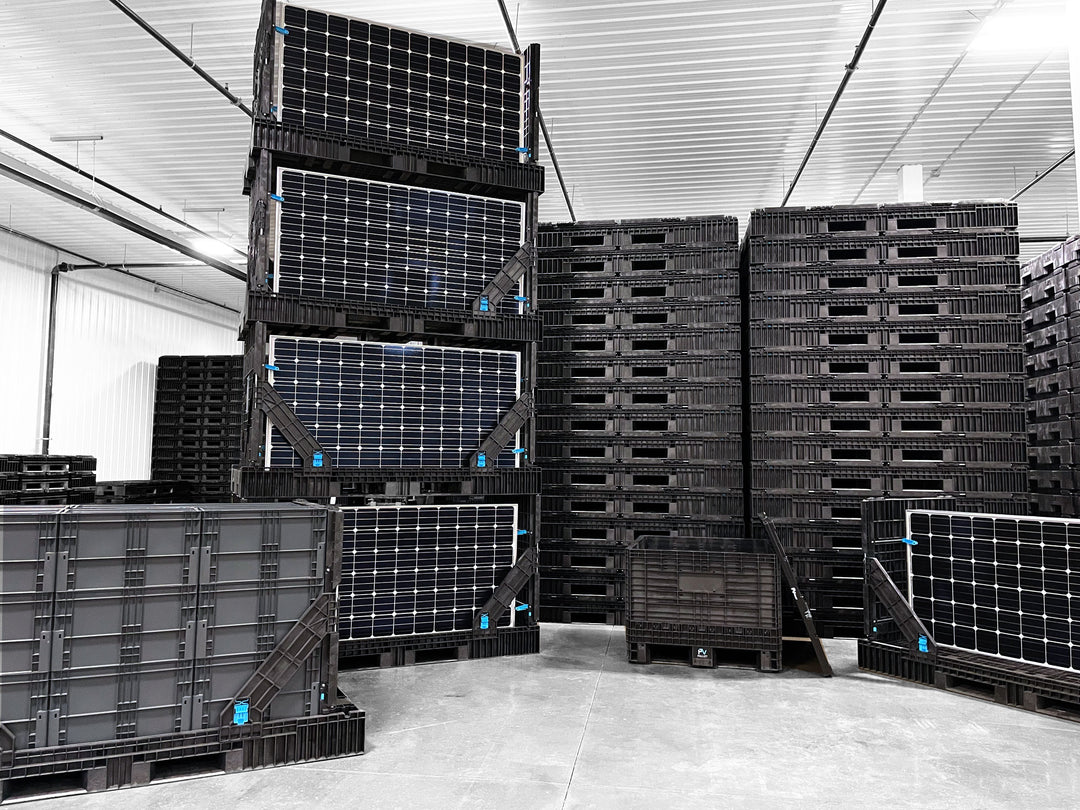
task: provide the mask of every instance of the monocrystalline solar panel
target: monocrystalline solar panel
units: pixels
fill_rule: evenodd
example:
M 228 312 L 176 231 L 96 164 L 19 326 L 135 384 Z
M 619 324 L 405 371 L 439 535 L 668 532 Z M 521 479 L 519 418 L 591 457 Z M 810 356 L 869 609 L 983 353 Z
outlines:
M 452 40 L 286 5 L 283 16 L 285 34 L 280 36 L 276 100 L 280 119 L 285 124 L 398 144 L 435 148 L 486 158 L 520 161 L 519 147 L 523 147 L 523 57 L 510 51 Z
M 327 463 L 335 467 L 406 466 L 462 467 L 520 395 L 520 353 L 508 351 L 330 339 L 318 339 L 275 336 L 269 340 L 269 380 L 330 457 Z M 269 426 L 267 438 L 266 466 L 300 466 L 302 462 L 276 427 Z M 487 459 L 487 466 L 517 467 L 516 445 L 505 450 L 495 459 Z
M 513 505 L 434 505 L 424 506 L 343 507 L 344 519 L 342 582 L 339 591 L 339 633 L 343 641 L 472 629 L 474 618 L 517 559 L 517 507 Z M 499 621 L 500 626 L 513 625 L 514 605 Z
M 909 579 L 911 605 L 938 644 L 1041 665 L 1080 671 L 1080 520 L 944 512 L 908 511 Z
M 522 245 L 525 229 L 523 203 L 291 169 L 279 169 L 274 286 L 276 292 L 339 300 L 462 310 L 470 310 L 487 285 Z M 508 314 L 523 312 L 523 304 L 510 296 L 504 300 L 501 311 Z

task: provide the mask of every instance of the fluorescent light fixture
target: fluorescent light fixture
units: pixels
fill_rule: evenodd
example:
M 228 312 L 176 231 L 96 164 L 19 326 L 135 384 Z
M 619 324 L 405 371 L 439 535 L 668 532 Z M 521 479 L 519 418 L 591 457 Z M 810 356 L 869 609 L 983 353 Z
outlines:
M 1012 6 L 1008 6 L 986 18 L 967 50 L 974 53 L 1025 53 L 1048 52 L 1068 45 L 1068 28 L 1064 15 L 1047 12 L 1031 12 Z
M 233 257 L 238 250 L 217 239 L 210 237 L 198 237 L 192 240 L 192 247 L 196 250 L 211 257 L 218 259 L 227 259 Z
M 188 207 L 186 206 L 181 210 L 185 213 L 221 213 L 226 211 L 225 207 Z
M 95 141 L 99 141 L 103 140 L 103 135 L 99 134 L 87 134 L 85 135 L 68 135 L 52 136 L 50 139 L 51 142 L 72 142 Z

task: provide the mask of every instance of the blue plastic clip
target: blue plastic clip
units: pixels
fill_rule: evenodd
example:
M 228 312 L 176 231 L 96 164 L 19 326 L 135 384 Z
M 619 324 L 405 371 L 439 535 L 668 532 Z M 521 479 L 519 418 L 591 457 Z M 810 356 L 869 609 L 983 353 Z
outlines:
M 489 616 L 486 614 L 482 614 L 480 618 L 480 629 L 485 630 L 489 629 Z
M 526 155 L 527 157 L 531 157 L 531 152 L 530 148 L 526 147 L 517 147 L 516 150 L 518 153 Z
M 284 202 L 284 197 L 274 193 L 272 193 L 268 196 L 273 200 L 280 202 Z
M 490 311 L 490 305 L 489 300 L 487 296 L 483 296 L 480 300 L 480 311 L 485 312 Z
M 522 296 L 518 295 L 520 296 L 514 296 L 514 300 L 517 301 L 522 302 L 526 302 L 529 300 L 526 296 Z
M 239 725 L 243 725 L 247 723 L 249 719 L 249 701 L 239 701 L 234 704 L 234 724 Z
M 277 113 L 278 109 L 278 105 L 271 105 L 271 112 L 273 113 Z
M 313 454 L 312 466 L 320 469 L 323 465 L 323 453 L 319 452 Z
M 929 653 L 927 637 L 920 634 L 918 641 L 918 648 L 919 652 L 924 653 Z
M 271 280 L 274 278 L 274 274 L 272 273 L 268 273 L 266 277 L 268 279 L 266 280 Z
M 520 612 L 523 611 L 527 610 L 531 607 L 530 606 L 529 604 L 524 604 L 516 606 L 515 610 Z
M 526 452 L 525 448 L 516 448 L 511 451 L 515 454 L 522 454 Z
M 481 468 L 486 467 L 486 453 L 479 453 L 477 460 L 477 467 Z
M 906 544 L 913 546 L 918 545 L 917 541 L 904 537 L 906 538 L 901 538 L 901 541 Z
M 271 371 L 278 371 L 281 369 L 275 365 L 268 364 L 264 364 L 264 368 Z
M 516 531 L 518 536 L 523 536 L 528 534 L 528 530 L 523 529 L 520 529 Z
M 278 33 L 282 35 L 289 35 L 289 30 L 281 26 L 275 25 L 274 30 Z

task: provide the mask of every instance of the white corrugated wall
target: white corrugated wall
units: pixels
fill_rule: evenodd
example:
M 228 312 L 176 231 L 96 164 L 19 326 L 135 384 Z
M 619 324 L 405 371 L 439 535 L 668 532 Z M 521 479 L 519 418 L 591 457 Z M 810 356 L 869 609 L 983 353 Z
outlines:
M 153 404 L 157 357 L 168 354 L 238 354 L 242 349 L 236 338 L 239 316 L 224 309 L 187 299 L 108 270 L 78 270 L 61 276 L 58 295 L 53 397 L 51 453 L 59 454 L 89 454 L 98 458 L 98 480 L 146 479 L 149 475 Z M 40 430 L 50 268 L 56 263 L 56 254 L 7 235 L 0 245 L 0 336 L 8 364 L 0 413 L 0 453 L 37 453 Z

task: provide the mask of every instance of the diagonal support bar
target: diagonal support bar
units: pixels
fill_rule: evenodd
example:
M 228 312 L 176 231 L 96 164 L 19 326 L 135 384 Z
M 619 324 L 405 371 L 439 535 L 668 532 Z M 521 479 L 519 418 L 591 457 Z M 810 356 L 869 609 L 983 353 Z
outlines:
M 513 293 L 520 280 L 533 265 L 535 257 L 535 251 L 531 242 L 527 242 L 519 248 L 494 278 L 489 282 L 480 295 L 473 303 L 473 312 L 477 314 L 488 313 L 494 313 L 499 305 L 505 297 Z
M 237 693 L 235 698 L 221 711 L 219 725 L 228 725 L 234 723 L 235 703 L 247 701 L 247 720 L 258 722 L 275 697 L 300 669 L 335 626 L 335 599 L 332 593 L 322 593 L 300 617 L 271 653 L 259 666 Z
M 493 463 L 495 459 L 514 439 L 516 435 L 532 416 L 534 409 L 534 399 L 531 391 L 522 394 L 483 441 L 478 450 L 473 453 L 470 459 L 470 467 L 486 467 Z
M 329 472 L 331 464 L 331 459 L 281 395 L 267 381 L 259 381 L 256 391 L 256 406 L 283 435 L 295 452 L 302 457 L 304 468 L 315 468 Z
M 758 516 L 765 529 L 778 557 L 783 575 L 795 600 L 798 611 L 805 627 L 824 677 L 831 677 L 833 672 L 816 629 L 811 611 L 802 594 L 790 562 L 784 549 L 772 519 L 764 511 Z
M 867 557 L 865 575 L 874 594 L 893 618 L 899 629 L 911 646 L 911 653 L 917 655 L 936 655 L 937 649 L 933 638 L 923 623 L 913 611 L 905 598 L 879 560 L 874 557 Z M 920 650 L 920 641 L 924 649 Z
M 481 629 L 481 619 L 487 617 L 488 625 L 486 629 L 495 630 L 498 620 L 502 617 L 523 587 L 527 584 L 537 570 L 537 554 L 535 546 L 524 551 L 477 615 L 474 621 L 474 629 Z

